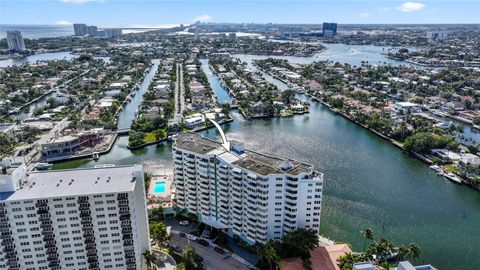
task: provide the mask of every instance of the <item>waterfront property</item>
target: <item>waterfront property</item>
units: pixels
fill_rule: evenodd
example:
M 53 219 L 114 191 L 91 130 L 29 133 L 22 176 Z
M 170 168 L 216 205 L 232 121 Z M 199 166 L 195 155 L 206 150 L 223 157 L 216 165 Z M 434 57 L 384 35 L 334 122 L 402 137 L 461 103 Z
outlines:
M 76 136 L 64 136 L 57 138 L 53 138 L 48 142 L 41 145 L 42 158 L 56 157 L 61 156 L 71 155 L 78 151 L 80 147 L 80 139 Z
M 227 141 L 223 131 L 216 125 L 222 135 L 223 143 L 215 142 L 194 133 L 183 133 L 175 136 L 173 145 L 175 197 L 178 209 L 184 209 L 198 216 L 199 220 L 213 227 L 223 230 L 229 234 L 238 236 L 245 241 L 252 244 L 256 242 L 264 243 L 270 239 L 279 239 L 287 233 L 298 228 L 307 228 L 318 232 L 320 227 L 320 215 L 323 186 L 323 174 L 316 172 L 311 165 L 289 159 L 284 159 L 246 150 L 243 143 L 236 141 Z
M 437 270 L 436 268 L 431 265 L 428 265 L 414 266 L 408 261 L 402 261 L 400 262 L 399 262 L 397 267 L 390 268 L 390 270 Z M 353 264 L 353 266 L 352 270 L 378 270 L 382 269 L 369 262 L 359 262 L 361 263 L 357 263 Z
M 352 251 L 347 244 L 336 244 L 338 245 L 321 246 L 314 249 L 310 251 L 310 255 L 311 267 L 312 270 L 340 270 L 340 269 L 337 263 L 338 258 Z M 301 270 L 305 269 L 302 260 L 299 256 L 295 258 L 286 259 L 281 262 L 280 269 L 283 270 Z
M 70 130 L 70 134 L 59 137 L 53 137 L 48 141 L 41 144 L 41 159 L 45 161 L 55 161 L 72 158 L 78 155 L 83 155 L 87 156 L 92 154 L 97 151 L 103 151 L 107 147 L 113 137 L 107 134 L 102 128 L 93 128 L 95 129 L 75 132 Z
M 26 269 L 27 265 L 45 269 L 142 269 L 142 253 L 150 249 L 143 172 L 142 165 L 130 166 L 106 167 L 84 169 L 26 173 L 17 173 L 13 175 L 1 175 L 0 180 L 0 230 L 2 237 L 0 259 L 0 269 Z
M 421 259 L 430 262 L 442 269 L 474 269 L 480 263 L 475 253 L 475 244 L 480 241 L 477 229 L 480 219 L 479 193 L 459 185 L 453 185 L 441 177 L 436 176 L 430 169 L 378 137 L 307 97 L 296 95 L 310 102 L 310 112 L 308 116 L 285 119 L 244 121 L 239 112 L 233 111 L 232 115 L 235 121 L 224 126 L 231 138 L 244 141 L 250 150 L 274 153 L 279 156 L 290 156 L 304 160 L 325 172 L 329 176 L 322 203 L 322 215 L 321 232 L 330 238 L 351 243 L 356 250 L 360 249 L 365 239 L 357 233 L 367 225 L 400 243 L 408 243 L 413 240 L 423 247 Z M 315 60 L 330 60 L 359 66 L 361 61 L 397 65 L 405 62 L 387 59 L 380 53 L 388 47 L 374 46 L 360 46 L 341 44 L 327 44 L 328 50 L 313 57 L 289 57 L 290 63 L 309 63 Z M 109 154 L 100 157 L 99 163 L 133 164 L 142 162 L 151 163 L 156 162 L 170 169 L 172 165 L 171 145 L 158 146 L 148 146 L 141 151 L 130 152 L 127 148 L 127 137 L 119 137 Z M 94 160 L 84 159 L 55 164 L 53 168 L 78 167 L 86 167 L 95 165 Z M 215 75 L 210 78 L 218 85 L 213 88 L 218 96 L 228 96 L 218 81 Z M 129 104 L 123 112 L 128 117 L 120 117 L 120 122 L 125 123 L 136 107 Z M 268 56 L 238 55 L 246 62 Z M 217 132 L 211 130 L 206 130 L 200 133 L 215 140 Z M 465 135 L 479 136 L 467 127 Z M 355 54 L 348 54 L 351 49 L 360 52 Z M 268 81 L 273 79 L 264 75 Z M 400 219 L 403 226 L 398 226 Z M 441 219 L 447 215 L 449 219 Z M 276 85 L 282 83 L 276 80 Z M 452 256 L 442 256 L 447 253 Z

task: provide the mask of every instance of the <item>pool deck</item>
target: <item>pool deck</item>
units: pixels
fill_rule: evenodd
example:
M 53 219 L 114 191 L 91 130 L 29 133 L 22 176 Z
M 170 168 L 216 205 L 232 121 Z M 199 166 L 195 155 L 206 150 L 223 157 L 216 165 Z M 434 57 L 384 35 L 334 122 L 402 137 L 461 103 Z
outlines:
M 147 201 L 148 199 L 148 208 L 156 207 L 157 206 L 161 206 L 164 208 L 168 208 L 173 206 L 172 199 L 172 193 L 173 175 L 156 175 L 151 178 L 149 187 L 148 192 Z M 165 192 L 159 193 L 154 192 L 156 182 L 165 182 Z

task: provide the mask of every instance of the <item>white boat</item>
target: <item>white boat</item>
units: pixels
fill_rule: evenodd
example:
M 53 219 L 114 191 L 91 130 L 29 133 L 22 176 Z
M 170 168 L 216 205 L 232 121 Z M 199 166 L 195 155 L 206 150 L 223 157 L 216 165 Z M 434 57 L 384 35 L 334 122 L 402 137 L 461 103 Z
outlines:
M 436 165 L 431 165 L 430 168 L 431 169 L 437 173 L 438 174 L 443 173 L 443 170 L 440 166 Z
M 451 172 L 445 172 L 443 175 L 444 177 L 453 182 L 458 184 L 462 184 L 462 182 L 460 178 L 458 176 Z
M 94 168 L 104 168 L 115 167 L 115 164 L 102 164 L 98 165 L 95 165 Z

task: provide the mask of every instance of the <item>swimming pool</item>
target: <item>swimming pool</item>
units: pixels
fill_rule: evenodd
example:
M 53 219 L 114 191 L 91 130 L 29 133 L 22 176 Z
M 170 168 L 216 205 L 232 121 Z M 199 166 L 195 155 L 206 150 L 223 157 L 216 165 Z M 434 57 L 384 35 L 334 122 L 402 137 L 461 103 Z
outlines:
M 153 193 L 165 193 L 166 191 L 166 182 L 160 181 L 158 181 L 154 183 L 154 186 Z

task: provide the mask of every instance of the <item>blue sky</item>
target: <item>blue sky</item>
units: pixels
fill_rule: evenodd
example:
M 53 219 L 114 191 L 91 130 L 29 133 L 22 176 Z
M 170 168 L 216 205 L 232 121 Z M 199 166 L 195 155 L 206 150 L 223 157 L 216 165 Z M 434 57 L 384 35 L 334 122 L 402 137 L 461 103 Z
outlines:
M 81 22 L 103 26 L 112 25 L 178 24 L 182 23 L 187 24 L 197 20 L 214 22 L 303 23 L 320 23 L 326 21 L 332 21 L 340 23 L 480 23 L 480 0 L 455 1 L 437 0 L 424 1 L 420 0 L 399 1 L 389 0 L 368 1 L 364 0 L 339 0 L 335 1 L 313 0 L 306 1 L 270 0 L 251 0 L 247 1 L 219 0 L 214 1 L 202 0 L 191 1 L 185 0 L 170 1 L 164 0 L 141 0 L 137 1 L 125 0 L 39 0 L 35 1 L 21 0 L 0 0 L 0 24 L 67 24 L 73 22 Z

